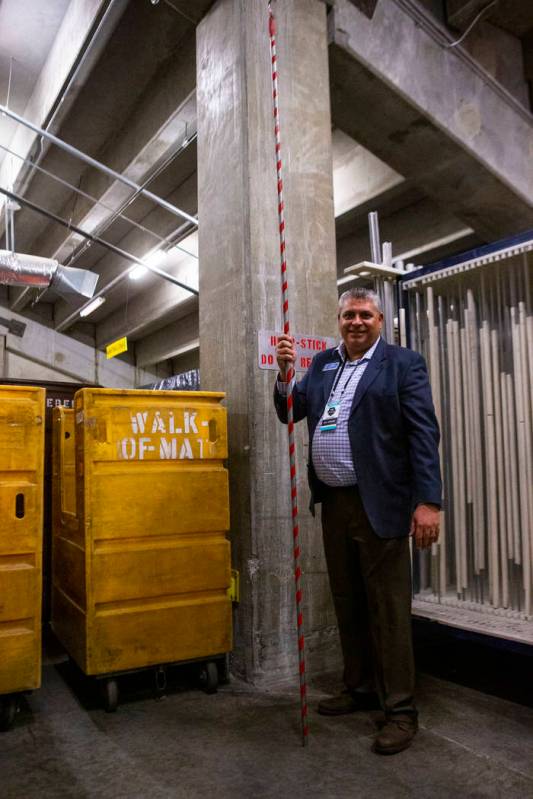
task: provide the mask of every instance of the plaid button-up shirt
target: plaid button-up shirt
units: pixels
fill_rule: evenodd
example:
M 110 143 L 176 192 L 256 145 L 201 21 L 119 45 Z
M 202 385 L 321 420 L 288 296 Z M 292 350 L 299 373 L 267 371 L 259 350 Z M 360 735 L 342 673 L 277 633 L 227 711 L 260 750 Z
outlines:
M 312 461 L 317 477 L 327 485 L 337 487 L 354 485 L 358 482 L 353 462 L 348 431 L 348 421 L 353 399 L 360 380 L 379 342 L 379 338 L 360 360 L 351 361 L 347 358 L 344 342 L 341 342 L 337 349 L 342 361 L 340 377 L 336 378 L 328 402 L 332 400 L 340 401 L 340 408 L 336 426 L 334 430 L 320 432 L 320 421 L 315 430 L 311 448 Z

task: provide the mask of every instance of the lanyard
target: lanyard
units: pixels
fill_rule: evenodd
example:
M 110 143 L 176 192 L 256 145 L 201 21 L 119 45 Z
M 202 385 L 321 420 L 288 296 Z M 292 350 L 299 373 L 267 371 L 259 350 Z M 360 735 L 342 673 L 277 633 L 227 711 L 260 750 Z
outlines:
M 352 377 L 356 370 L 361 364 L 367 360 L 364 356 L 354 365 L 349 376 L 340 393 L 339 401 L 341 401 L 343 396 Z M 339 383 L 347 361 L 346 357 L 343 362 L 341 370 L 338 374 L 333 386 L 330 394 L 330 398 L 334 397 L 336 389 Z

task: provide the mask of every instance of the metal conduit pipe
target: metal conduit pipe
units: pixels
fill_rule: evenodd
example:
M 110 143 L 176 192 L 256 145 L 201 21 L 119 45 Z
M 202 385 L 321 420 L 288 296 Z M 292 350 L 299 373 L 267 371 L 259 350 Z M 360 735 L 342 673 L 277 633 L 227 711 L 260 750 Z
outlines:
M 32 123 L 0 104 L 0 113 L 5 115 L 47 139 L 60 148 L 114 179 L 122 183 L 174 215 L 186 219 L 197 227 L 198 221 L 195 217 L 180 209 L 126 177 L 72 146 L 45 130 Z

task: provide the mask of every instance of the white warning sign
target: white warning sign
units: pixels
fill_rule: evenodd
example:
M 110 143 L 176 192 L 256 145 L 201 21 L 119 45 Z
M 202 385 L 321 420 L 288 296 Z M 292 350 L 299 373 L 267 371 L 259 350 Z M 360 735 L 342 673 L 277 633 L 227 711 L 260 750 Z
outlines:
M 296 357 L 295 371 L 306 371 L 315 355 L 329 348 L 336 346 L 337 342 L 334 337 L 323 337 L 300 334 L 293 334 L 296 341 L 297 359 Z M 273 331 L 267 331 L 263 330 L 258 332 L 258 365 L 260 369 L 264 369 L 278 371 L 276 359 L 276 346 L 280 333 Z

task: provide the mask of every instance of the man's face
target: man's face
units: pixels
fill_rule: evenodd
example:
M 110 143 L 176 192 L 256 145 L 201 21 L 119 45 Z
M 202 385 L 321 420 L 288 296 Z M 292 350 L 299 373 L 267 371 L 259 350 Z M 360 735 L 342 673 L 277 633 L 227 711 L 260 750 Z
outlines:
M 371 300 L 347 298 L 343 303 L 339 310 L 338 320 L 339 324 L 339 330 L 348 352 L 352 356 L 362 354 L 372 346 L 379 336 L 382 328 L 383 314 L 378 311 Z

